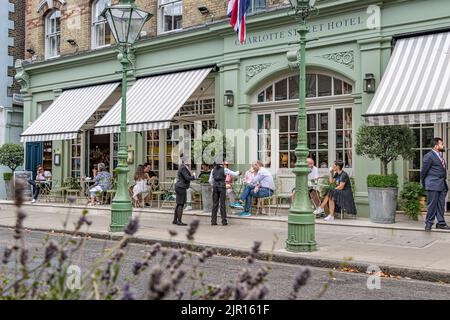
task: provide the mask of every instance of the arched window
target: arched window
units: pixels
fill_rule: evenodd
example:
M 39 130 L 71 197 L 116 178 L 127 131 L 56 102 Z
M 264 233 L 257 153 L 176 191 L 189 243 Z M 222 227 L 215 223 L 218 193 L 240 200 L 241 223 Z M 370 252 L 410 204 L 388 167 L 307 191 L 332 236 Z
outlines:
M 337 96 L 351 94 L 353 89 L 351 84 L 342 79 L 335 77 L 323 74 L 310 73 L 306 75 L 306 98 L 313 98 L 329 96 Z M 279 101 L 294 100 L 299 98 L 299 78 L 297 74 L 280 80 L 270 85 L 260 92 L 257 97 L 257 103 Z
M 60 40 L 61 36 L 60 19 L 61 15 L 59 10 L 54 10 L 49 13 L 45 19 L 45 55 L 47 59 L 50 58 L 58 57 L 60 53 Z
M 112 5 L 110 0 L 95 0 L 92 4 L 92 24 L 91 31 L 92 29 L 91 44 L 91 49 L 100 48 L 109 45 L 111 42 L 111 32 L 108 25 L 105 20 L 101 15 L 105 7 Z

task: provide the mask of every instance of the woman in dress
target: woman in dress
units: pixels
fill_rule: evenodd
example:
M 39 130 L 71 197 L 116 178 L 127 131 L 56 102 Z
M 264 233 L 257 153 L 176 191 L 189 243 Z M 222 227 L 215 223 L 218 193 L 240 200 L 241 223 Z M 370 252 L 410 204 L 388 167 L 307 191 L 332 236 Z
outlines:
M 145 199 L 149 193 L 147 183 L 146 175 L 144 171 L 144 166 L 142 165 L 138 165 L 134 176 L 135 184 L 133 188 L 133 193 L 134 207 L 140 207 L 139 198 L 140 195 L 142 199 Z
M 330 183 L 336 183 L 336 188 L 329 190 L 321 205 L 313 213 L 317 215 L 324 212 L 324 208 L 328 202 L 331 213 L 323 219 L 326 221 L 334 221 L 335 208 L 337 207 L 341 210 L 345 210 L 349 214 L 356 215 L 357 212 L 353 197 L 353 194 L 350 179 L 347 173 L 343 169 L 344 163 L 340 160 L 335 161 L 331 171 L 330 172 Z

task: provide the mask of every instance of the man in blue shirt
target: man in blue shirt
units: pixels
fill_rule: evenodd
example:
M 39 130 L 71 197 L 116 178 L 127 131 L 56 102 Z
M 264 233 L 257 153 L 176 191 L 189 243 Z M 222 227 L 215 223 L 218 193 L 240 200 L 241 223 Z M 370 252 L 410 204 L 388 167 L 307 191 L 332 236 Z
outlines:
M 250 209 L 253 197 L 259 198 L 263 198 L 272 196 L 275 190 L 275 185 L 273 177 L 269 170 L 263 167 L 261 161 L 258 160 L 252 163 L 252 166 L 255 172 L 255 175 L 250 183 L 246 187 L 240 198 L 241 203 L 245 203 L 244 210 L 240 215 L 246 217 L 250 216 Z

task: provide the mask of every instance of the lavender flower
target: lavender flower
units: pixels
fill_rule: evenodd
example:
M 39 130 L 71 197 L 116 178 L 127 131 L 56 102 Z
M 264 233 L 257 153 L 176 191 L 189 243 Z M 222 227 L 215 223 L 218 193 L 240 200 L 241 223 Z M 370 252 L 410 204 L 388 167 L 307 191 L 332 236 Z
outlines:
M 13 251 L 13 250 L 12 246 L 9 245 L 5 248 L 3 257 L 2 262 L 3 264 L 7 264 L 8 263 Z
M 138 231 L 139 227 L 139 222 L 138 218 L 131 218 L 128 223 L 124 230 L 125 234 L 132 236 Z
M 255 241 L 250 254 L 246 259 L 249 264 L 253 264 L 254 263 L 257 256 L 260 250 L 260 249 L 262 242 L 258 241 Z
M 133 265 L 132 272 L 135 276 L 138 275 L 141 270 L 143 266 L 143 264 L 142 263 L 137 261 Z
M 195 240 L 194 239 L 194 235 L 198 229 L 200 221 L 199 219 L 195 219 L 190 223 L 187 235 L 187 239 L 191 241 Z
M 20 256 L 20 262 L 24 267 L 27 264 L 28 260 L 28 250 L 26 249 L 22 249 Z
M 58 253 L 59 249 L 58 245 L 55 241 L 51 240 L 50 240 L 47 245 L 45 249 L 45 252 L 44 259 L 47 263 L 49 261 Z
M 172 286 L 172 283 L 163 277 L 163 271 L 159 265 L 156 265 L 150 272 L 150 276 L 148 296 L 149 300 L 159 300 L 166 296 L 169 292 Z
M 124 285 L 122 300 L 135 300 L 133 295 L 131 291 L 130 290 L 129 284 L 128 283 Z
M 297 296 L 299 291 L 301 287 L 305 286 L 308 280 L 311 276 L 311 274 L 310 269 L 306 268 L 304 268 L 297 273 L 294 282 L 293 289 L 289 296 L 289 299 L 293 300 L 297 299 Z

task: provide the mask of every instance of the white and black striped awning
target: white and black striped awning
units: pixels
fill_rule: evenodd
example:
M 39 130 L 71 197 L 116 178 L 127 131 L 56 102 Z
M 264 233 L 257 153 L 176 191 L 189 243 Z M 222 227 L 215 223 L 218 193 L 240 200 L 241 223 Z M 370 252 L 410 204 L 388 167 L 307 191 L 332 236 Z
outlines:
M 119 86 L 119 82 L 107 84 L 66 90 L 50 105 L 48 109 L 39 116 L 21 135 L 21 142 L 53 141 L 54 140 L 68 140 L 76 138 L 81 128 L 113 92 Z
M 427 123 L 441 123 L 450 122 L 450 32 L 439 33 L 401 39 L 397 41 L 391 58 L 379 87 L 367 111 L 364 115 L 366 124 L 371 125 L 393 125 Z
M 131 88 L 127 93 L 127 112 L 126 119 L 128 132 L 136 132 L 169 128 L 172 120 L 175 115 L 184 104 L 208 75 L 213 68 L 206 68 L 194 70 L 162 75 L 139 79 Z M 103 134 L 116 133 L 120 132 L 121 108 L 121 99 L 116 104 L 99 122 L 95 127 L 95 134 Z

